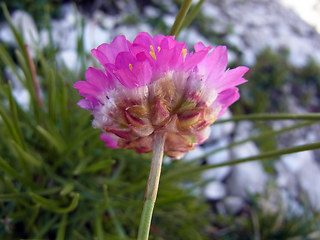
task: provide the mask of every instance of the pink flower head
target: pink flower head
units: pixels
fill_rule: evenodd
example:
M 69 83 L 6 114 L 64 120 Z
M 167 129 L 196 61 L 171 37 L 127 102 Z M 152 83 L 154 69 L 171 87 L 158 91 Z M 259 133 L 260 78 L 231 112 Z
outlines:
M 86 81 L 78 81 L 74 86 L 84 98 L 77 103 L 81 107 L 91 111 L 94 117 L 93 126 L 102 129 L 101 139 L 105 141 L 106 145 L 112 148 L 134 149 L 137 153 L 152 152 L 152 138 L 155 132 L 164 131 L 166 134 L 165 151 L 168 156 L 178 158 L 206 140 L 210 132 L 209 126 L 226 111 L 229 106 L 239 98 L 238 88 L 236 86 L 245 82 L 243 75 L 248 71 L 247 67 L 239 67 L 226 70 L 227 64 L 227 52 L 225 46 L 219 46 L 211 51 L 212 47 L 206 47 L 200 42 L 194 45 L 195 52 L 191 52 L 186 48 L 185 43 L 179 43 L 171 36 L 158 35 L 153 37 L 146 33 L 139 33 L 133 42 L 126 40 L 125 36 L 117 36 L 110 45 L 105 43 L 92 50 L 92 54 L 96 57 L 103 66 L 103 70 L 90 67 L 86 73 Z

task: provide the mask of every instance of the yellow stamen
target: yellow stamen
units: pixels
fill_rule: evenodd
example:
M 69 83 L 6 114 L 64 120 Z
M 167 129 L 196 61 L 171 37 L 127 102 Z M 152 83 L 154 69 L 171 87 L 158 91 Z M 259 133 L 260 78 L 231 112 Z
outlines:
M 183 53 L 183 57 L 185 57 L 187 52 L 187 49 L 183 49 L 182 52 Z
M 154 58 L 152 59 L 156 60 L 156 57 L 154 49 L 152 45 L 150 45 L 151 52 L 150 50 L 149 54 Z
M 132 72 L 133 67 L 132 64 L 129 64 L 129 67 Z
M 159 53 L 161 49 L 159 45 L 157 48 L 158 48 L 158 51 Z

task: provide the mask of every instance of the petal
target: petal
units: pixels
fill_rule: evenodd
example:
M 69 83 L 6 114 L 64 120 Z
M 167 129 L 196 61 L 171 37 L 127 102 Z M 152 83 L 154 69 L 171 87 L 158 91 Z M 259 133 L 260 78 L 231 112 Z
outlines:
M 183 66 L 184 71 L 188 71 L 192 69 L 204 59 L 207 55 L 209 51 L 209 49 L 205 49 L 198 52 L 195 52 L 193 55 L 186 58 L 185 62 Z
M 90 82 L 82 81 L 78 81 L 72 86 L 75 88 L 79 90 L 79 94 L 84 97 L 91 96 L 95 97 L 99 95 L 101 93 L 101 89 L 98 87 L 89 83 Z
M 195 52 L 197 52 L 203 49 L 204 47 L 205 49 L 205 45 L 201 42 L 199 42 L 194 45 Z
M 99 103 L 97 99 L 93 98 L 85 98 L 87 99 L 82 99 L 76 104 L 82 108 L 89 110 L 91 110 L 95 109 L 96 106 L 100 104 Z
M 110 63 L 109 59 L 107 58 L 105 54 L 104 54 L 100 51 L 96 49 L 92 49 L 91 52 L 94 57 L 103 65 Z
M 100 135 L 100 139 L 104 141 L 106 146 L 111 148 L 115 149 L 119 148 L 117 143 L 118 141 L 118 140 L 116 136 L 112 134 L 103 133 Z
M 219 94 L 214 104 L 212 105 L 219 104 L 221 107 L 221 109 L 219 113 L 217 118 L 218 118 L 223 115 L 228 107 L 232 104 L 239 99 L 240 95 L 238 91 L 238 88 L 234 87 L 233 88 L 227 89 L 220 93 Z
M 100 45 L 97 49 L 99 51 L 104 55 L 105 55 L 104 61 L 108 61 L 108 63 L 115 63 L 116 58 L 119 53 L 122 52 L 127 52 L 129 51 L 129 47 L 131 44 L 125 37 L 124 35 L 120 35 L 122 36 L 117 36 L 112 42 L 111 44 L 107 44 L 105 43 Z M 100 61 L 98 58 L 97 59 Z M 107 62 L 103 63 L 104 64 Z
M 130 69 L 129 66 L 130 64 L 133 65 L 137 62 L 136 58 L 134 57 L 132 53 L 128 52 L 122 52 L 117 55 L 115 62 L 115 67 L 118 68 L 123 68 Z
M 125 87 L 130 89 L 135 88 L 139 86 L 139 82 L 137 78 L 130 69 L 128 69 L 122 68 L 124 69 L 120 69 L 116 70 L 116 75 L 120 83 Z
M 215 89 L 219 92 L 231 87 L 233 87 L 241 84 L 247 81 L 246 79 L 242 78 L 245 73 L 249 70 L 249 68 L 241 66 L 234 69 L 229 70 L 223 74 L 221 78 L 214 82 L 212 82 L 213 85 Z
M 211 52 L 207 58 L 198 65 L 198 68 L 199 74 L 206 76 L 207 81 L 212 83 L 216 81 L 219 77 L 220 78 L 226 69 L 227 65 L 227 51 L 225 46 L 218 46 Z
M 152 74 L 152 69 L 148 61 L 143 61 L 145 62 L 138 62 L 134 65 L 133 66 L 132 72 L 136 77 L 138 81 L 139 86 L 144 86 L 148 84 L 151 80 Z
M 97 87 L 103 91 L 103 90 L 111 88 L 114 85 L 112 79 L 108 78 L 106 74 L 103 70 L 91 67 L 89 67 L 85 74 L 85 77 L 88 82 L 93 85 Z

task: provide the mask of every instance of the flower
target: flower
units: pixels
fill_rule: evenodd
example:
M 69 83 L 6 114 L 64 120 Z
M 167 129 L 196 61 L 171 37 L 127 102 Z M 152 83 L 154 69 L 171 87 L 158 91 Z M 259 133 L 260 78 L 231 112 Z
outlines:
M 132 43 L 123 36 L 117 36 L 110 45 L 105 43 L 92 50 L 93 54 L 103 66 L 104 70 L 91 67 L 87 70 L 85 76 L 87 81 L 77 81 L 74 86 L 84 98 L 78 102 L 78 106 L 91 111 L 94 117 L 93 124 L 94 128 L 100 128 L 103 132 L 100 137 L 108 147 L 115 148 L 134 149 L 137 153 L 152 152 L 152 139 L 154 134 L 161 131 L 165 133 L 166 138 L 164 150 L 169 157 L 178 158 L 206 140 L 210 133 L 210 125 L 225 112 L 228 107 L 239 98 L 237 85 L 247 82 L 242 76 L 249 70 L 243 66 L 226 70 L 227 64 L 227 52 L 225 46 L 219 46 L 211 51 L 212 47 L 206 47 L 200 42 L 194 45 L 195 52 L 189 51 L 184 43 L 177 42 L 173 36 L 158 35 L 153 37 L 146 33 L 139 33 Z

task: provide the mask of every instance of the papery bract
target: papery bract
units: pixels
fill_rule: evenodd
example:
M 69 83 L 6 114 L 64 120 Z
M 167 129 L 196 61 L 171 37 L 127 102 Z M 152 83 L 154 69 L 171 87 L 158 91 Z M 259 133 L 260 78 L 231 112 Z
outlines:
M 219 46 L 211 51 L 212 47 L 206 47 L 200 42 L 194 45 L 195 52 L 191 52 L 186 48 L 185 43 L 179 43 L 171 36 L 158 35 L 153 37 L 146 33 L 139 33 L 132 43 L 123 36 L 116 37 L 111 44 L 102 44 L 97 49 L 93 49 L 92 53 L 103 66 L 104 70 L 90 67 L 86 73 L 86 81 L 78 81 L 74 86 L 84 98 L 77 103 L 81 107 L 91 111 L 94 117 L 93 126 L 102 129 L 101 139 L 105 141 L 108 147 L 117 148 L 133 149 L 139 153 L 152 151 L 152 138 L 155 133 L 161 131 L 166 132 L 165 151 L 169 157 L 180 158 L 185 153 L 206 140 L 210 133 L 210 125 L 225 112 L 228 107 L 240 97 L 236 86 L 245 82 L 243 75 L 248 71 L 248 67 L 238 67 L 234 69 L 226 70 L 227 64 L 227 52 L 225 46 Z

